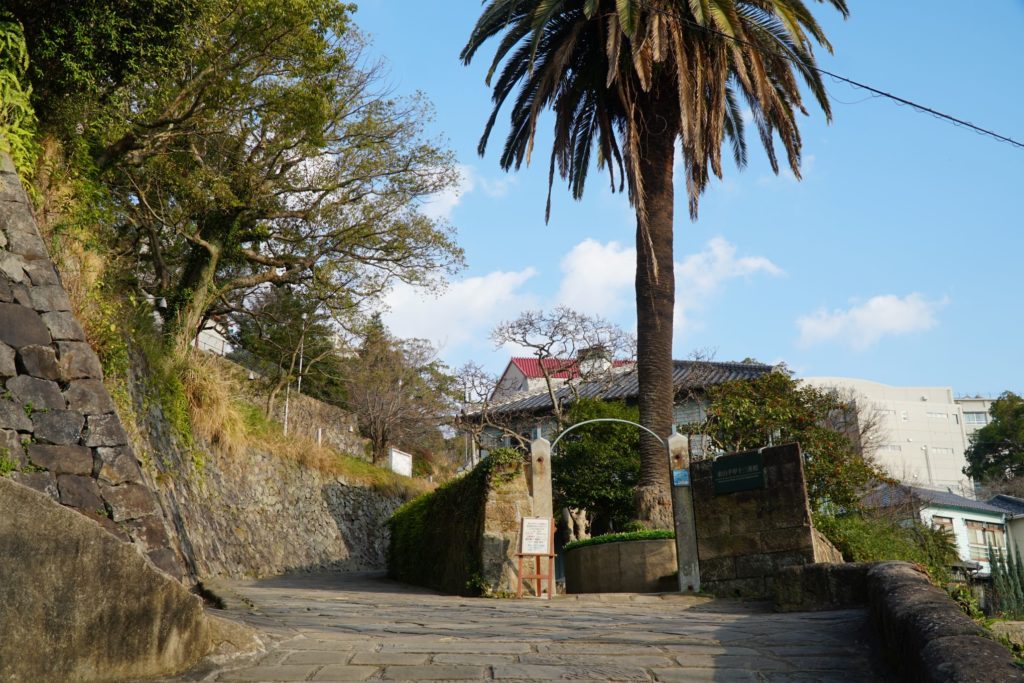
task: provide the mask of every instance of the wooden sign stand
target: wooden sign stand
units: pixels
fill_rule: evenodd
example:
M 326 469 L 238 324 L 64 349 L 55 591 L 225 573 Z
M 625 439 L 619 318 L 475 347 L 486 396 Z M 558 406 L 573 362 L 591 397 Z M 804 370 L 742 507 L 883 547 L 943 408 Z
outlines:
M 554 520 L 549 518 L 523 518 L 520 527 L 520 551 L 517 555 L 517 598 L 522 599 L 524 591 L 524 581 L 534 589 L 534 598 L 550 599 L 556 591 L 554 577 Z M 524 558 L 528 559 L 525 566 L 528 573 L 524 573 Z M 547 591 L 543 591 L 543 583 L 547 581 Z M 529 572 L 531 563 L 533 571 Z M 546 565 L 546 570 L 541 569 Z

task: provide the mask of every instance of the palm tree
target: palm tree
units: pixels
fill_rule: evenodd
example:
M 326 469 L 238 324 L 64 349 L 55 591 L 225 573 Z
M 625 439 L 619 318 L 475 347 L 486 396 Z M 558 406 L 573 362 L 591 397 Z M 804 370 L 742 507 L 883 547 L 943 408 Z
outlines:
M 696 220 L 699 198 L 712 174 L 722 177 L 722 144 L 728 138 L 738 167 L 746 164 L 744 103 L 776 173 L 779 169 L 774 140 L 779 139 L 793 173 L 799 178 L 801 141 L 794 113 L 805 113 L 799 83 L 801 79 L 829 119 L 827 93 L 814 66 L 813 43 L 832 48 L 803 0 L 489 0 L 460 56 L 467 65 L 484 42 L 501 35 L 487 79 L 488 85 L 500 67 L 493 89 L 494 108 L 477 149 L 482 156 L 500 108 L 514 92 L 511 125 L 499 163 L 507 170 L 529 163 L 540 114 L 548 107 L 554 111 L 554 139 L 550 157 L 547 214 L 549 218 L 551 187 L 556 169 L 578 200 L 582 195 L 595 146 L 597 167 L 607 171 L 613 191 L 626 189 L 636 214 L 638 367 L 640 421 L 660 435 L 671 432 L 673 393 L 672 336 L 674 299 L 673 248 L 673 168 L 677 139 L 680 143 L 691 217 Z M 645 434 L 641 443 L 642 469 L 637 497 L 638 518 L 663 527 L 671 526 L 667 460 L 660 444 Z M 847 16 L 846 0 L 816 0 L 833 6 Z

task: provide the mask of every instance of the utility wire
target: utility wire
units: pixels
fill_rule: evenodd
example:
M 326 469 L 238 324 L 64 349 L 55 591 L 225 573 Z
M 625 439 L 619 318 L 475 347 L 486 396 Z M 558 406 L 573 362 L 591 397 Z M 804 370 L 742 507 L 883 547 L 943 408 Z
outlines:
M 801 62 L 801 65 L 836 81 L 870 93 L 874 97 L 879 97 L 891 100 L 901 106 L 907 106 L 917 111 L 957 126 L 969 129 L 982 136 L 988 137 L 1020 149 L 1024 149 L 1024 143 L 1013 138 L 927 106 L 819 67 Z M 673 18 L 692 27 L 767 54 L 760 46 L 710 27 L 702 25 L 691 19 L 675 12 L 652 6 L 640 0 L 636 4 L 652 12 Z M 793 63 L 797 63 L 797 59 L 783 51 L 773 52 L 772 56 L 781 57 Z

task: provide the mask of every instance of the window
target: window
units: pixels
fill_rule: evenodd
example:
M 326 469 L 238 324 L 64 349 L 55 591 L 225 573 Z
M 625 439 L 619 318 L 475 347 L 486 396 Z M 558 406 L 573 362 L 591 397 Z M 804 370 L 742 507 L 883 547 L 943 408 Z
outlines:
M 927 412 L 927 416 L 929 419 L 940 420 L 946 420 L 948 416 L 943 412 Z
M 951 517 L 946 517 L 935 515 L 932 518 L 932 525 L 934 529 L 948 531 L 951 535 L 953 532 L 953 521 Z
M 953 455 L 953 449 L 944 447 L 932 447 L 929 449 L 931 454 L 940 455 Z
M 988 414 L 985 412 L 964 412 L 964 423 L 970 425 L 984 425 L 988 423 Z
M 878 447 L 878 452 L 898 453 L 902 452 L 902 446 L 898 444 L 883 444 Z
M 895 419 L 896 411 L 892 409 L 878 409 L 877 411 L 879 415 L 890 416 Z
M 1003 525 L 994 523 L 969 520 L 964 520 L 967 528 L 970 553 L 970 559 L 977 561 L 989 561 L 988 548 L 991 547 L 996 550 L 1005 552 L 1006 547 L 1005 532 Z
M 909 421 L 909 418 L 908 411 L 904 410 L 905 411 L 901 411 L 901 419 L 904 423 L 905 422 Z

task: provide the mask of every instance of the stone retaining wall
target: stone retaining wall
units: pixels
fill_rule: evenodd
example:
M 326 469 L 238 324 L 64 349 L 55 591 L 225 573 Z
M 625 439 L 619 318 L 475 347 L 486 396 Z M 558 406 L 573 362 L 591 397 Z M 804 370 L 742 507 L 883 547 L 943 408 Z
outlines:
M 672 592 L 678 590 L 678 577 L 675 539 L 650 539 L 593 544 L 572 548 L 564 553 L 566 592 L 571 594 L 584 593 L 643 593 Z
M 698 461 L 692 464 L 692 484 L 702 589 L 723 597 L 767 598 L 771 596 L 776 572 L 783 567 L 825 561 L 841 561 L 841 554 L 813 528 L 804 478 L 802 456 L 797 443 L 762 449 L 765 485 L 762 489 L 716 494 L 714 489 L 711 460 Z M 732 456 L 721 456 L 720 461 Z
M 157 500 L 146 483 L 110 396 L 103 384 L 101 365 L 70 309 L 70 302 L 38 231 L 28 199 L 6 153 L 0 156 L 0 462 L 13 480 L 40 491 L 97 522 L 114 536 L 138 545 L 158 567 L 175 576 L 183 577 L 183 567 L 164 526 Z
M 115 538 L 91 520 L 55 503 L 51 497 L 0 477 L 0 673 L 1 681 L 52 681 L 115 682 L 168 674 L 188 668 L 206 654 L 217 637 L 203 612 L 201 601 L 175 580 L 152 568 L 134 547 Z

